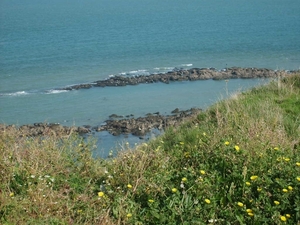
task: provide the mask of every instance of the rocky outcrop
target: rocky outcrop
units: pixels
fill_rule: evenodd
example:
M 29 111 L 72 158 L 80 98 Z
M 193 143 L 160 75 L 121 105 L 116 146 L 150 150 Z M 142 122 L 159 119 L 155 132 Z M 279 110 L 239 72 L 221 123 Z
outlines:
M 172 126 L 177 126 L 185 120 L 197 116 L 201 109 L 193 108 L 189 110 L 181 111 L 178 109 L 174 110 L 171 115 L 160 115 L 159 112 L 147 114 L 145 117 L 133 118 L 133 114 L 125 118 L 124 118 L 115 114 L 111 115 L 109 120 L 108 120 L 102 125 L 94 127 L 87 126 L 81 127 L 69 127 L 54 123 L 37 123 L 30 125 L 23 125 L 19 127 L 12 125 L 6 125 L 0 124 L 0 134 L 3 132 L 17 129 L 20 133 L 21 136 L 46 136 L 55 135 L 61 137 L 69 136 L 73 133 L 85 134 L 94 131 L 98 132 L 103 131 L 107 131 L 113 135 L 128 134 L 132 134 L 136 136 L 143 136 L 153 129 L 163 130 L 167 127 Z
M 105 124 L 94 128 L 97 131 L 107 131 L 113 135 L 128 134 L 132 134 L 136 136 L 143 136 L 153 129 L 163 130 L 167 127 L 172 126 L 177 126 L 185 120 L 197 116 L 201 109 L 191 108 L 193 109 L 182 111 L 177 110 L 179 109 L 173 111 L 173 115 L 169 115 L 165 116 L 161 115 L 158 113 L 148 114 L 144 117 L 124 119 L 114 120 L 109 120 L 105 121 Z
M 96 81 L 89 84 L 81 84 L 75 85 L 60 89 L 61 90 L 68 90 L 87 89 L 93 87 L 117 87 L 131 85 L 135 85 L 143 83 L 155 83 L 160 82 L 168 84 L 169 82 L 182 81 L 191 81 L 212 79 L 217 80 L 224 79 L 247 78 L 268 78 L 285 76 L 292 73 L 294 73 L 297 71 L 291 71 L 273 70 L 262 68 L 247 68 L 233 67 L 220 70 L 216 70 L 215 68 L 194 68 L 186 70 L 187 69 L 176 69 L 172 71 L 166 73 L 146 75 L 132 76 L 112 76 L 108 79 Z
M 32 136 L 30 137 L 39 136 L 46 136 L 55 135 L 61 137 L 68 136 L 72 134 L 73 133 L 77 133 L 81 134 L 88 133 L 92 130 L 84 127 L 74 127 L 76 126 L 69 127 L 54 123 L 33 123 L 35 124 L 23 125 L 18 127 L 14 125 L 10 125 L 6 126 L 7 125 L 0 124 L 0 135 L 2 131 L 3 132 L 11 130 L 16 129 L 18 130 L 21 136 Z

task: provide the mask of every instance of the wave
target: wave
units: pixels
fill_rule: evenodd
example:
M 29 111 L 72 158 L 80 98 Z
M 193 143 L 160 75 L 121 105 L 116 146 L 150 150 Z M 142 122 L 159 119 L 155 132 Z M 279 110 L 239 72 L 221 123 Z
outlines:
M 0 96 L 22 96 L 30 94 L 29 92 L 23 91 L 16 91 L 18 92 L 8 93 L 0 93 Z
M 39 91 L 33 90 L 35 91 L 19 91 L 8 93 L 0 93 L 0 97 L 8 96 L 13 97 L 17 97 L 29 95 L 44 94 L 57 94 L 61 93 L 68 92 L 68 90 L 50 89 L 52 90 Z
M 47 94 L 56 94 L 68 92 L 68 90 L 58 90 L 52 89 L 54 90 L 48 90 L 44 93 Z
M 188 67 L 193 66 L 193 64 L 181 64 L 181 66 Z
M 142 70 L 134 70 L 126 72 L 123 72 L 119 73 L 119 75 L 124 76 L 131 76 L 146 75 L 150 75 L 150 72 L 149 71 L 145 69 L 140 69 Z

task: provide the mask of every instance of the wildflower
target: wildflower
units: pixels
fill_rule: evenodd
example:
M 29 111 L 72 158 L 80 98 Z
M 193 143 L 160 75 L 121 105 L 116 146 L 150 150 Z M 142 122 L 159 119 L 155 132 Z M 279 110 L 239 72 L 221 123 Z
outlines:
M 258 193 L 259 192 L 263 189 L 259 187 L 257 189 Z
M 209 204 L 212 202 L 208 199 L 205 199 L 205 201 L 208 205 Z
M 292 186 L 288 186 L 288 188 L 291 192 L 293 189 L 293 187 Z
M 224 144 L 227 146 L 230 144 L 229 140 L 228 142 L 227 140 Z
M 172 192 L 175 193 L 177 192 L 177 189 L 176 188 L 172 188 Z
M 203 136 L 206 136 L 206 134 L 207 133 L 203 132 Z
M 82 210 L 77 210 L 77 213 L 82 213 Z
M 288 192 L 288 190 L 284 188 L 284 189 L 281 190 L 286 193 Z
M 299 166 L 300 166 L 300 162 L 296 162 L 296 165 Z
M 252 184 L 249 182 L 244 183 L 248 186 L 250 186 Z
M 133 214 L 129 213 L 126 215 L 128 219 L 129 218 L 133 216 L 131 215 Z
M 295 178 L 300 182 L 300 177 Z
M 247 214 L 248 213 L 252 213 L 253 212 L 252 209 L 246 209 Z
M 184 156 L 185 158 L 189 158 L 190 157 L 190 153 L 188 152 L 184 152 Z
M 104 192 L 98 192 L 98 195 L 99 197 L 103 197 L 104 196 Z
M 153 199 L 149 199 L 148 201 L 149 203 L 153 203 L 155 201 Z
M 253 215 L 254 217 L 254 214 L 250 212 L 247 214 L 252 217 Z
M 288 218 L 290 218 L 292 216 L 289 214 L 284 215 Z
M 12 191 L 9 195 L 10 197 L 14 197 L 14 193 Z
M 282 216 L 280 217 L 281 221 L 286 222 L 287 218 L 284 216 Z
M 242 202 L 238 202 L 237 205 L 241 207 L 245 206 L 244 205 Z
M 240 150 L 239 146 L 237 145 L 235 145 L 234 148 L 237 152 Z
M 252 181 L 257 179 L 259 177 L 255 175 L 251 176 L 250 178 Z
M 180 145 L 184 145 L 184 142 L 179 142 Z
M 127 188 L 131 189 L 133 187 L 131 186 L 133 185 L 129 184 L 128 183 Z
M 184 176 L 182 179 L 182 182 L 186 182 L 187 180 L 186 176 L 185 178 Z
M 290 158 L 285 158 L 283 159 L 287 162 L 290 161 Z
M 200 172 L 203 176 L 206 172 L 204 170 L 200 170 Z
M 277 150 L 275 151 L 279 150 L 279 147 L 274 147 L 274 150 Z
M 279 205 L 281 203 L 278 201 L 274 201 L 275 206 L 276 205 Z

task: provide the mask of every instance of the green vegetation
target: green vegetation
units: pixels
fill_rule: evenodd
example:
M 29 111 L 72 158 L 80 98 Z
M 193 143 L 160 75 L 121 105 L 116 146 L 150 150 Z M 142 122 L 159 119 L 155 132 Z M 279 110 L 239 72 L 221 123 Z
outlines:
M 0 137 L 0 224 L 7 224 L 223 224 L 300 224 L 300 76 L 293 76 L 232 96 L 228 100 L 220 101 L 194 119 L 185 123 L 181 127 L 168 129 L 164 135 L 146 144 L 142 144 L 134 149 L 126 148 L 118 153 L 117 157 L 105 160 L 92 158 L 93 141 L 84 142 L 80 137 L 72 137 L 62 140 L 56 136 L 42 138 L 27 138 L 16 132 L 3 132 Z

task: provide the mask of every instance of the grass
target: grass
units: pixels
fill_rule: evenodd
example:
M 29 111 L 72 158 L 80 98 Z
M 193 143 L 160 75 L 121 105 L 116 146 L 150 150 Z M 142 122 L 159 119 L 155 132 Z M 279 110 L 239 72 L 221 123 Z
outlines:
M 93 140 L 85 141 L 76 135 L 64 140 L 55 136 L 40 138 L 23 137 L 17 130 L 13 132 L 3 132 L 0 136 L 0 224 L 220 224 L 300 224 L 300 75 L 282 79 L 265 86 L 255 88 L 247 92 L 237 94 L 226 100 L 220 101 L 199 115 L 196 119 L 188 121 L 179 127 L 171 127 L 160 137 L 130 150 L 125 143 L 124 150 L 119 152 L 117 157 L 105 160 L 92 158 L 91 154 L 94 144 Z

